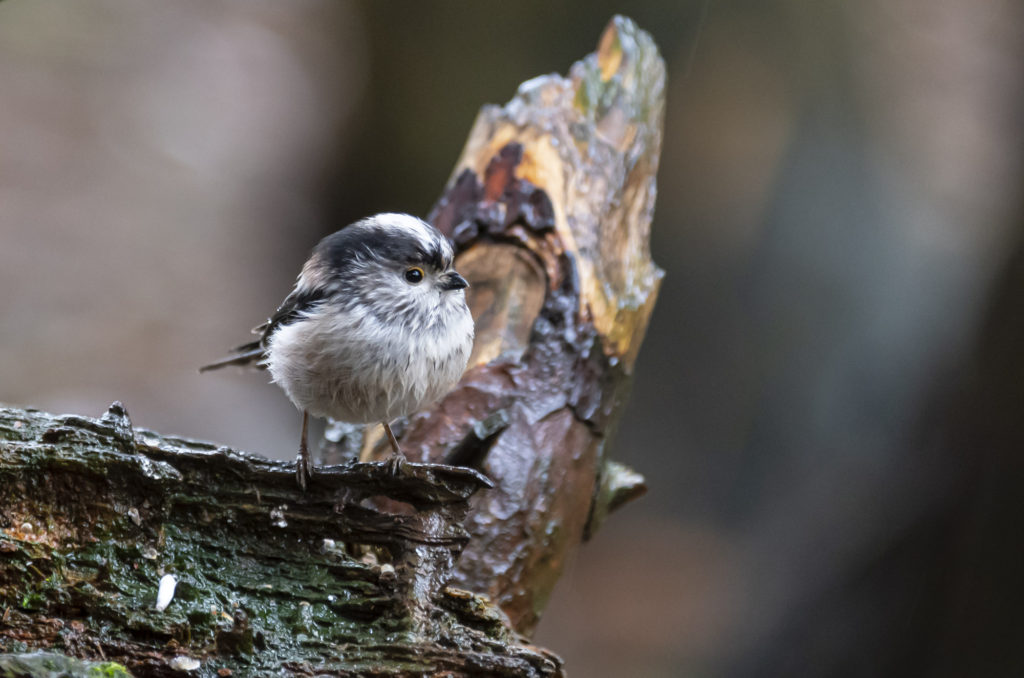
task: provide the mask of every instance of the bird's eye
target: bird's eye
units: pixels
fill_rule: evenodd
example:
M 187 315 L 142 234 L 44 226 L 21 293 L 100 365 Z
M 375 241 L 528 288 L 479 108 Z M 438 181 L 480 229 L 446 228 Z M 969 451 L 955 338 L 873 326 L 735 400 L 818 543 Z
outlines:
M 421 282 L 424 277 L 423 269 L 419 267 L 411 267 L 405 271 L 404 278 L 410 283 L 415 284 Z

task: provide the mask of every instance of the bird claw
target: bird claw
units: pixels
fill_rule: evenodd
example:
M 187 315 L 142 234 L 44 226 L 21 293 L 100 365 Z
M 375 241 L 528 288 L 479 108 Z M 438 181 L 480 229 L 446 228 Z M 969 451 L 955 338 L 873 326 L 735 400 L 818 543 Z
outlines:
M 387 462 L 387 469 L 389 474 L 393 477 L 400 475 L 402 469 L 408 462 L 405 456 L 400 452 L 399 452 L 392 455 Z
M 302 491 L 306 491 L 309 480 L 312 478 L 312 467 L 308 452 L 309 451 L 300 449 L 299 453 L 296 459 L 296 472 L 298 484 Z
M 308 411 L 303 410 L 302 417 L 302 424 L 298 455 L 296 461 L 296 469 L 298 485 L 303 492 L 307 489 L 308 483 L 312 476 L 313 465 L 309 451 L 308 440 Z

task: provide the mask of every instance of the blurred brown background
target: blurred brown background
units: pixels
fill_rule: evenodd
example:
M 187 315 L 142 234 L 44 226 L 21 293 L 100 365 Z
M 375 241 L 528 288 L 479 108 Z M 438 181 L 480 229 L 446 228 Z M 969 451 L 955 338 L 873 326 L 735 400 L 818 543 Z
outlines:
M 6 0 L 0 14 L 0 402 L 97 415 L 114 399 L 124 400 L 138 425 L 281 457 L 292 457 L 299 415 L 262 374 L 199 376 L 194 369 L 240 341 L 282 298 L 316 239 L 363 215 L 388 209 L 424 214 L 439 195 L 480 104 L 507 101 L 522 80 L 567 67 L 590 50 L 613 12 L 627 13 L 656 37 L 669 67 L 669 100 L 652 251 L 668 273 L 638 367 L 634 396 L 618 440 L 616 456 L 648 475 L 652 492 L 614 517 L 570 565 L 536 639 L 564 655 L 573 676 L 995 676 L 1024 674 L 1024 463 L 1024 143 L 1024 5 L 1002 0 L 748 1 L 443 3 L 234 0 L 161 2 Z

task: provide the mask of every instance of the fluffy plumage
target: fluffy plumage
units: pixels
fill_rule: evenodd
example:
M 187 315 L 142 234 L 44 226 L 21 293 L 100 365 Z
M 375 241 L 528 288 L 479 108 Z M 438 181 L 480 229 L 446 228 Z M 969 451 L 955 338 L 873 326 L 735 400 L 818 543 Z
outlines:
M 234 364 L 264 366 L 304 415 L 299 468 L 300 485 L 305 483 L 303 464 L 309 465 L 305 434 L 307 414 L 356 423 L 384 422 L 399 462 L 402 457 L 387 422 L 425 408 L 447 393 L 459 380 L 467 363 L 473 340 L 473 322 L 464 297 L 465 282 L 453 268 L 453 252 L 450 244 L 433 226 L 406 214 L 379 214 L 349 226 L 323 239 L 313 250 L 292 291 L 270 319 L 254 330 L 260 339 L 237 348 L 232 356 L 205 367 L 201 371 Z

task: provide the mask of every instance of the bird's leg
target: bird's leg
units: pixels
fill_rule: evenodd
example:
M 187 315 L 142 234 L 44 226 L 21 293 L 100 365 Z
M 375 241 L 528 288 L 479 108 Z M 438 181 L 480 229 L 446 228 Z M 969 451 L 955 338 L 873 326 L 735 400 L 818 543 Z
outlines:
M 305 492 L 307 484 L 312 475 L 312 463 L 309 452 L 308 445 L 308 412 L 304 410 L 303 413 L 301 434 L 298 454 L 296 462 L 297 470 L 297 478 L 300 488 Z
M 388 468 L 392 475 L 397 475 L 402 467 L 407 461 L 399 446 L 398 442 L 388 422 L 382 422 L 386 433 L 394 453 L 388 461 Z

